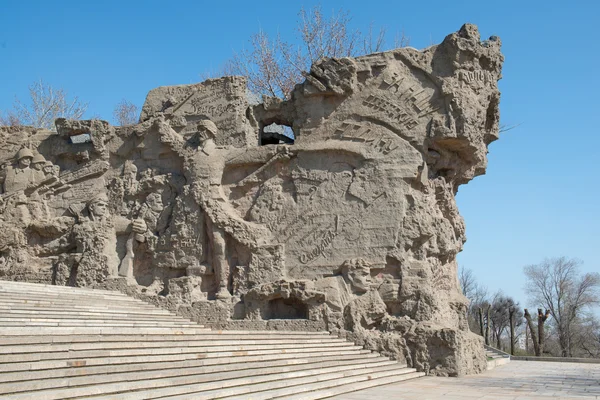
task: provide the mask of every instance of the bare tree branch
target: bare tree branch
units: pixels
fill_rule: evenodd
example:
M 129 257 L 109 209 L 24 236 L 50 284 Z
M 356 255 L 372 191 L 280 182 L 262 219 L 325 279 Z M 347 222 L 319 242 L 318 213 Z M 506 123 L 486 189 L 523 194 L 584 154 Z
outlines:
M 361 51 L 365 53 L 384 51 L 386 29 L 381 28 L 375 36 L 372 23 L 366 36 L 359 31 L 351 29 L 351 17 L 347 11 L 340 10 L 329 17 L 324 16 L 320 6 L 309 9 L 302 8 L 298 14 L 297 32 L 300 45 L 294 45 L 283 40 L 279 35 L 273 40 L 262 29 L 250 38 L 250 49 L 237 52 L 225 65 L 222 72 L 228 75 L 243 75 L 248 77 L 248 89 L 254 93 L 284 98 L 288 98 L 295 85 L 303 81 L 303 75 L 313 63 L 324 57 L 344 57 L 357 56 Z M 408 38 L 402 33 L 399 40 L 395 42 L 396 47 L 408 45 Z M 362 42 L 362 49 L 358 48 Z
M 585 315 L 586 311 L 600 302 L 600 273 L 588 273 L 581 275 L 579 271 L 581 264 L 579 260 L 560 257 L 544 260 L 541 264 L 526 266 L 524 270 L 527 280 L 526 288 L 529 293 L 531 301 L 545 307 L 550 313 L 555 322 L 562 354 L 565 358 L 573 355 L 573 341 L 577 326 Z
M 139 119 L 139 112 L 138 107 L 134 104 L 123 98 L 115 107 L 113 111 L 113 116 L 114 120 L 117 125 L 122 126 L 132 125 L 137 123 Z
M 56 118 L 80 119 L 86 111 L 88 107 L 88 103 L 81 103 L 77 96 L 69 100 L 66 92 L 62 89 L 56 89 L 42 80 L 40 80 L 29 86 L 29 97 L 28 102 L 23 102 L 19 99 L 15 98 L 12 111 L 8 111 L 7 115 L 0 119 L 0 124 L 5 125 L 27 125 L 39 128 L 54 130 L 54 122 Z

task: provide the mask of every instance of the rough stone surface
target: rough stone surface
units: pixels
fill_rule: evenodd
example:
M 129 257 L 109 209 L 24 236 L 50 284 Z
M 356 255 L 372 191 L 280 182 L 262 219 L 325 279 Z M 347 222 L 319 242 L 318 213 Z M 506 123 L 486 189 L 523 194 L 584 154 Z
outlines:
M 56 121 L 57 133 L 29 128 L 0 128 L 3 192 L 0 203 L 0 279 L 115 288 L 218 328 L 329 330 L 434 375 L 459 375 L 486 370 L 482 341 L 469 331 L 465 317 L 467 301 L 458 288 L 456 258 L 465 240 L 465 229 L 454 199 L 458 186 L 485 172 L 487 145 L 498 138 L 499 92 L 497 88 L 503 58 L 498 37 L 481 42 L 476 26 L 466 25 L 439 44 L 421 51 L 406 48 L 354 58 L 322 59 L 314 65 L 288 101 L 266 98 L 258 105 L 248 103 L 245 77 L 226 77 L 192 85 L 156 88 L 149 93 L 138 125 L 116 128 L 103 121 Z M 296 142 L 278 140 L 267 128 L 273 124 L 292 127 Z

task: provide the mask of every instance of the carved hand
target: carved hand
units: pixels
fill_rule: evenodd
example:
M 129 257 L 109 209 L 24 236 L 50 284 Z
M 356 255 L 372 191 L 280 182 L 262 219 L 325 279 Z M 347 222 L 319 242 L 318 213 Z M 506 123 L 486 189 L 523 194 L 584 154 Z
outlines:
M 132 223 L 132 229 L 134 233 L 142 234 L 146 232 L 148 228 L 146 222 L 142 219 L 134 219 Z

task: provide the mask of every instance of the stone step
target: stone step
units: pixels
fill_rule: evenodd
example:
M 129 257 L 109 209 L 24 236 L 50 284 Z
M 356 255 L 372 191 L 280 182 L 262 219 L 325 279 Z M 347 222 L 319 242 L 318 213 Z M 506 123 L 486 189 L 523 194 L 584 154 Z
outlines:
M 86 296 L 105 295 L 120 296 L 129 297 L 126 295 L 117 291 L 67 286 L 21 282 L 0 280 L 0 290 L 33 293 L 41 292 L 44 293 L 55 293 L 78 294 Z
M 95 301 L 92 299 L 78 299 L 77 297 L 69 298 L 58 296 L 55 297 L 57 298 L 21 295 L 11 295 L 13 296 L 0 297 L 0 303 L 5 304 L 12 304 L 16 305 L 23 304 L 49 305 L 54 306 L 64 306 L 66 307 L 74 305 L 86 307 L 89 306 L 103 306 L 130 308 L 140 307 L 145 308 L 157 308 L 154 306 L 137 299 L 111 300 L 107 300 L 99 299 Z
M 71 328 L 77 328 L 81 327 L 86 328 L 111 328 L 109 327 L 118 328 L 166 328 L 170 327 L 182 329 L 186 329 L 191 327 L 194 325 L 174 324 L 167 323 L 163 324 L 157 323 L 106 323 L 108 322 L 93 323 L 57 322 L 54 323 L 48 322 L 12 323 L 6 321 L 3 326 L 10 327 L 39 328 L 42 327 L 56 328 L 60 327 Z
M 117 294 L 101 294 L 83 295 L 67 293 L 37 292 L 28 293 L 20 291 L 13 291 L 4 289 L 0 287 L 0 298 L 35 299 L 45 300 L 70 299 L 77 299 L 86 302 L 97 301 L 134 303 L 134 302 L 142 301 L 119 293 Z
M 133 335 L 140 333 L 140 329 L 130 328 L 125 327 L 121 328 L 101 327 L 50 327 L 43 329 L 32 327 L 0 327 L 0 336 L 7 336 L 48 335 L 63 335 L 94 334 L 98 335 L 113 334 L 124 334 Z M 197 328 L 184 328 L 166 327 L 148 328 L 143 330 L 144 334 L 178 334 L 182 335 L 189 334 L 199 334 L 212 331 L 207 328 L 203 328 L 200 324 Z
M 309 352 L 330 351 L 360 350 L 363 348 L 350 343 L 334 343 L 332 344 L 309 344 L 292 346 L 288 345 L 245 345 L 207 346 L 174 347 L 146 348 L 147 347 L 98 350 L 74 350 L 66 352 L 61 352 L 13 353 L 3 355 L 2 361 L 6 363 L 54 360 L 70 360 L 111 357 L 128 357 L 152 355 L 160 355 L 195 354 L 196 358 L 211 358 L 223 356 L 232 357 L 240 355 L 260 355 L 285 353 L 289 354 Z
M 54 313 L 58 315 L 66 315 L 80 313 L 87 313 L 104 315 L 129 315 L 133 316 L 146 315 L 167 317 L 170 316 L 175 316 L 175 314 L 161 311 L 157 309 L 133 308 L 119 309 L 108 307 L 74 307 L 70 309 L 64 308 L 41 307 L 33 305 L 17 307 L 10 305 L 3 304 L 0 308 L 0 315 L 5 313 L 15 313 L 35 315 L 35 314 L 42 315 L 50 313 Z
M 252 393 L 253 400 L 257 392 L 277 388 L 288 388 L 292 386 L 297 390 L 316 380 L 321 381 L 344 378 L 348 379 L 367 374 L 394 374 L 405 367 L 397 363 L 397 366 L 371 366 L 359 365 L 354 368 L 342 369 L 338 366 L 327 368 L 316 368 L 305 370 L 250 376 L 220 380 L 218 375 L 205 382 L 195 382 L 187 377 L 183 377 L 91 386 L 83 388 L 58 389 L 37 392 L 43 399 L 65 399 L 85 397 L 91 399 L 96 398 L 125 400 L 163 398 L 170 396 L 186 396 L 180 398 L 207 399 L 223 398 L 228 396 Z M 15 399 L 30 399 L 27 393 L 13 395 Z
M 174 334 L 147 334 L 144 332 L 137 334 L 97 334 L 63 335 L 56 334 L 47 336 L 43 335 L 31 336 L 24 335 L 16 336 L 5 336 L 0 339 L 0 353 L 3 345 L 11 345 L 24 343 L 28 345 L 59 343 L 91 343 L 114 342 L 138 342 L 151 343 L 155 341 L 163 341 L 173 343 L 177 345 L 186 341 L 198 341 L 202 342 L 223 341 L 228 341 L 235 340 L 242 343 L 249 341 L 255 341 L 259 342 L 268 341 L 274 341 L 284 343 L 289 343 L 297 342 L 301 343 L 305 340 L 327 343 L 331 341 L 335 341 L 348 342 L 343 339 L 339 339 L 335 336 L 315 335 L 310 335 L 311 332 L 291 334 L 279 334 L 275 331 L 262 332 L 237 335 L 235 331 L 212 331 L 207 329 L 201 334 L 188 334 L 184 333 Z
M 104 335 L 108 336 L 121 335 L 177 335 L 182 339 L 187 337 L 187 335 L 202 335 L 207 334 L 225 337 L 267 336 L 286 337 L 290 336 L 304 338 L 308 338 L 331 337 L 329 333 L 320 331 L 310 332 L 286 331 L 238 331 L 232 330 L 224 331 L 212 330 L 208 328 L 204 328 L 200 325 L 196 325 L 196 327 L 183 329 L 173 328 L 156 328 L 140 330 L 127 328 L 113 329 L 89 328 L 51 327 L 43 330 L 30 328 L 25 328 L 21 329 L 14 327 L 0 328 L 0 336 L 10 336 L 14 335 L 27 336 L 68 335 Z
M 360 379 L 356 378 L 350 383 L 340 384 L 339 381 L 320 384 L 307 385 L 309 392 L 299 393 L 292 395 L 287 395 L 276 397 L 266 397 L 270 399 L 289 400 L 317 400 L 345 394 L 374 387 L 379 387 L 385 385 L 404 381 L 421 377 L 426 374 L 422 372 L 410 372 L 405 374 L 398 374 L 390 376 L 375 377 L 374 374 L 365 377 L 361 375 Z M 236 397 L 228 397 L 227 400 L 234 400 Z M 316 386 L 330 386 L 319 389 Z
M 292 395 L 318 399 L 328 393 L 339 394 L 377 382 L 398 381 L 415 375 L 414 370 L 325 332 L 271 331 L 213 331 L 147 303 L 116 292 L 14 283 L 0 283 L 0 398 L 20 399 L 106 398 L 123 399 L 162 398 L 288 398 Z
M 342 360 L 323 360 L 317 363 L 314 359 L 304 363 L 274 365 L 265 363 L 257 364 L 248 363 L 225 366 L 192 367 L 181 369 L 165 369 L 145 371 L 139 371 L 76 376 L 70 378 L 51 376 L 47 379 L 27 380 L 14 381 L 0 384 L 0 394 L 4 394 L 35 391 L 47 389 L 55 389 L 67 387 L 71 388 L 89 385 L 110 384 L 114 385 L 120 382 L 124 385 L 138 381 L 137 385 L 130 387 L 134 389 L 140 385 L 139 381 L 152 380 L 156 388 L 159 379 L 163 381 L 169 378 L 178 379 L 180 383 L 196 383 L 230 379 L 252 376 L 308 370 L 318 368 L 335 368 L 342 370 L 365 367 L 377 367 L 389 365 L 396 365 L 397 363 L 384 358 Z M 85 392 L 85 388 L 80 388 L 79 393 Z
M 81 312 L 68 312 L 66 311 L 62 313 L 55 311 L 48 311 L 12 310 L 5 311 L 0 308 L 0 317 L 6 319 L 29 318 L 64 319 L 77 319 L 81 320 L 92 319 L 96 319 L 100 318 L 104 320 L 132 320 L 147 319 L 150 317 L 155 321 L 189 321 L 181 317 L 170 314 L 157 314 L 155 315 L 147 313 L 134 314 L 128 313 L 123 313 Z
M 281 399 L 288 399 L 292 396 L 296 396 L 300 398 L 304 398 L 312 392 L 316 390 L 328 390 L 344 385 L 384 378 L 395 378 L 400 381 L 409 379 L 424 375 L 417 373 L 415 369 L 399 367 L 395 369 L 383 367 L 381 368 L 375 368 L 370 371 L 358 371 L 342 372 L 335 374 L 337 376 L 319 376 L 316 381 L 310 382 L 305 379 L 289 380 L 287 385 L 279 382 L 269 385 L 256 385 L 250 389 L 256 391 L 232 395 L 225 394 L 218 399 L 237 400 L 248 399 L 248 393 L 253 400 L 261 400 L 278 398 Z M 185 398 L 181 396 L 172 396 L 163 398 L 172 400 Z M 204 393 L 200 396 L 194 396 L 195 399 L 208 399 Z M 257 393 L 260 386 L 267 388 Z M 307 397 L 318 399 L 324 397 Z
M 37 314 L 53 313 L 62 315 L 67 314 L 77 315 L 77 313 L 88 314 L 119 315 L 145 315 L 168 316 L 173 316 L 173 314 L 167 311 L 156 308 L 144 308 L 138 307 L 130 309 L 119 309 L 108 307 L 75 307 L 62 309 L 54 307 L 46 307 L 27 305 L 18 306 L 2 303 L 0 306 L 0 312 L 3 313 Z M 106 312 L 110 310 L 110 314 Z
M 12 294 L 22 296 L 30 296 L 33 298 L 48 298 L 52 299 L 59 298 L 78 298 L 83 301 L 86 301 L 90 299 L 112 301 L 139 301 L 138 299 L 119 292 L 96 290 L 95 291 L 82 293 L 74 292 L 70 289 L 64 290 L 31 290 L 28 288 L 20 288 L 16 287 L 12 288 L 6 286 L 0 282 L 0 296 L 4 297 L 8 297 Z
M 76 305 L 71 303 L 57 304 L 25 303 L 16 303 L 9 301 L 3 302 L 0 299 L 0 303 L 4 309 L 9 308 L 13 310 L 29 310 L 33 311 L 40 310 L 44 311 L 53 310 L 57 310 L 62 312 L 66 311 L 70 308 L 74 311 L 95 312 L 135 313 L 140 313 L 145 312 L 166 315 L 165 312 L 151 305 L 145 305 L 126 307 L 122 305 L 108 305 L 106 306 L 98 303 L 91 305 L 80 304 Z
M 144 324 L 157 325 L 164 324 L 164 326 L 198 326 L 191 321 L 183 319 L 177 320 L 160 320 L 144 318 L 127 319 L 112 319 L 84 318 L 80 319 L 54 318 L 21 318 L 23 317 L 6 318 L 2 317 L 0 320 L 0 326 L 7 326 L 10 324 L 14 325 L 18 323 L 35 325 L 36 324 L 48 324 L 53 325 L 60 324 L 62 325 L 77 324 L 98 325 L 103 326 L 102 324 L 110 325 L 113 324 Z
M 261 344 L 248 344 L 244 345 L 236 344 L 230 344 L 219 346 L 183 346 L 159 347 L 133 346 L 122 348 L 67 350 L 68 351 L 51 349 L 47 351 L 30 352 L 20 353 L 15 352 L 3 354 L 2 361 L 6 363 L 67 359 L 71 360 L 104 357 L 120 357 L 146 355 L 175 354 L 196 353 L 199 358 L 211 358 L 213 353 L 244 353 L 243 355 L 310 352 L 338 349 L 343 350 L 357 350 L 363 348 L 347 342 L 346 343 L 288 344 L 265 345 Z
M 190 323 L 191 321 L 175 315 L 165 315 L 149 316 L 141 314 L 137 315 L 128 315 L 124 314 L 118 315 L 104 315 L 100 314 L 82 315 L 76 313 L 70 314 L 35 314 L 3 313 L 0 316 L 0 322 L 4 321 L 8 322 L 13 321 L 38 321 L 42 322 L 46 321 L 50 322 L 57 321 L 138 321 L 180 322 L 185 322 Z
M 4 326 L 8 326 L 8 322 L 14 325 L 23 324 L 58 324 L 62 325 L 73 324 L 99 324 L 114 325 L 123 324 L 127 325 L 136 324 L 157 325 L 170 326 L 174 325 L 179 326 L 191 326 L 196 324 L 188 320 L 180 319 L 150 319 L 146 318 L 114 319 L 100 319 L 96 317 L 82 317 L 81 319 L 67 318 L 39 318 L 35 317 L 29 318 L 25 318 L 18 316 L 12 317 L 3 317 L 0 318 L 0 325 Z
M 149 363 L 153 362 L 166 363 L 195 359 L 200 359 L 204 360 L 204 365 L 225 364 L 252 361 L 258 361 L 265 358 L 269 359 L 275 356 L 280 359 L 299 357 L 326 356 L 335 357 L 345 355 L 359 355 L 370 354 L 371 352 L 367 350 L 353 350 L 311 349 L 314 351 L 295 352 L 285 351 L 261 351 L 245 352 L 193 353 L 161 354 L 127 356 L 103 358 L 103 357 L 76 359 L 45 360 L 26 362 L 16 362 L 0 364 L 0 373 L 35 370 L 70 367 L 128 364 L 131 363 Z
M 290 358 L 283 358 L 279 355 L 275 355 L 258 357 L 254 356 L 236 359 L 237 363 L 216 363 L 217 360 L 209 360 L 193 359 L 166 363 L 122 364 L 91 366 L 68 367 L 40 370 L 32 370 L 0 373 L 0 382 L 4 383 L 9 382 L 34 381 L 55 378 L 70 378 L 91 375 L 101 375 L 112 376 L 132 372 L 155 371 L 174 371 L 175 376 L 180 371 L 184 371 L 189 368 L 202 368 L 207 372 L 219 372 L 231 370 L 247 369 L 328 362 L 333 360 L 330 355 L 305 355 L 300 356 L 296 355 Z M 389 359 L 376 353 L 363 354 L 341 355 L 335 357 L 335 362 L 349 362 L 353 363 L 364 362 L 389 361 Z
M 288 340 L 284 339 L 244 340 L 240 340 L 233 338 L 226 340 L 188 340 L 182 341 L 180 337 L 179 340 L 163 341 L 117 341 L 49 343 L 35 344 L 28 343 L 24 344 L 0 344 L 0 353 L 7 354 L 39 353 L 53 351 L 72 351 L 101 349 L 105 350 L 144 347 L 142 348 L 199 347 L 208 347 L 213 348 L 230 345 L 245 346 L 255 345 L 268 346 L 322 345 L 332 347 L 346 345 L 350 343 L 342 339 L 300 339 Z

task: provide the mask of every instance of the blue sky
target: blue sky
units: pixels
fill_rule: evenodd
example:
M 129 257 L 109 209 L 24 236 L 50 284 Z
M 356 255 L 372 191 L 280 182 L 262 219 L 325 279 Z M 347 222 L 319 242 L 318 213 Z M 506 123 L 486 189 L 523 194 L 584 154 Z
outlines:
M 501 139 L 490 146 L 488 174 L 460 188 L 457 201 L 467 226 L 468 241 L 458 259 L 461 265 L 474 270 L 479 281 L 493 291 L 500 289 L 525 304 L 523 266 L 541 261 L 545 257 L 565 255 L 582 259 L 585 271 L 600 271 L 597 251 L 600 245 L 599 188 L 600 131 L 599 127 L 600 53 L 597 30 L 600 19 L 600 3 L 593 1 L 428 1 L 426 6 L 416 1 L 321 1 L 325 12 L 343 8 L 352 14 L 354 27 L 366 30 L 371 22 L 387 28 L 391 38 L 401 29 L 409 36 L 413 47 L 422 48 L 438 42 L 466 22 L 478 24 L 482 37 L 501 36 L 506 61 L 500 86 L 502 92 L 501 109 L 503 124 L 519 126 L 502 134 Z M 15 95 L 25 99 L 28 85 L 40 78 L 90 103 L 88 114 L 111 120 L 114 107 L 123 97 L 141 106 L 148 91 L 157 86 L 198 82 L 202 73 L 214 71 L 237 50 L 247 47 L 249 35 L 260 29 L 292 39 L 300 6 L 310 7 L 317 2 L 285 1 L 103 1 L 99 2 L 0 0 L 0 110 L 10 107 Z

